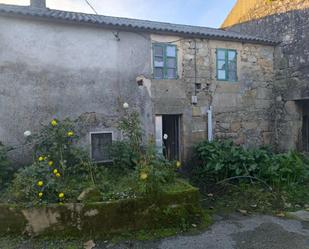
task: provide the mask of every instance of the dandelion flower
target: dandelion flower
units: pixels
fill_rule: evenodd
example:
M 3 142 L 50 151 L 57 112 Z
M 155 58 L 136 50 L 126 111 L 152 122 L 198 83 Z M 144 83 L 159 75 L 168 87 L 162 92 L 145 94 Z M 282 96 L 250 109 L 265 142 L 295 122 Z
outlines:
M 60 173 L 56 173 L 56 177 L 61 177 L 61 174 Z
M 57 126 L 58 123 L 57 122 L 54 118 L 51 122 L 51 124 L 53 127 Z
M 57 169 L 54 169 L 53 172 L 55 175 L 59 172 L 58 171 Z
M 42 187 L 44 184 L 44 182 L 42 181 L 38 181 L 37 184 L 38 187 Z
M 49 161 L 48 164 L 49 166 L 53 166 L 54 164 L 54 162 L 53 161 Z
M 39 198 L 42 198 L 43 197 L 43 193 L 41 192 L 38 193 Z
M 67 136 L 70 137 L 74 136 L 74 132 L 73 131 L 69 131 L 68 133 L 67 131 Z
M 65 194 L 64 196 L 64 193 L 59 193 L 58 197 L 61 199 L 64 198 Z
M 140 175 L 140 179 L 142 180 L 146 180 L 148 178 L 148 174 L 144 172 L 143 171 Z
M 41 156 L 37 159 L 41 162 L 42 161 L 44 161 L 44 157 L 42 156 Z

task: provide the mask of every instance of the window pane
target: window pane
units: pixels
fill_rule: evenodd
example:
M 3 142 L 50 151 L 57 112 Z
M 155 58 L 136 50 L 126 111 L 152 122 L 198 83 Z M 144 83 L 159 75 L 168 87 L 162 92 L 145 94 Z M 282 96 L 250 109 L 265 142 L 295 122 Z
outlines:
M 163 57 L 164 52 L 163 51 L 163 46 L 159 46 L 157 45 L 155 46 L 154 47 L 154 56 L 159 56 Z
M 226 64 L 225 61 L 218 61 L 218 70 L 225 70 L 226 69 L 226 65 L 225 67 Z
M 110 151 L 110 147 L 112 144 L 112 133 L 100 133 L 98 134 L 91 134 L 91 144 L 92 152 L 91 150 L 92 158 L 92 159 L 99 162 L 102 161 L 106 161 L 111 160 Z
M 234 61 L 229 61 L 228 63 L 229 71 L 236 71 L 236 62 Z
M 217 50 L 217 58 L 223 60 L 225 60 L 225 51 L 223 50 Z
M 176 57 L 176 47 L 174 46 L 167 46 L 166 49 L 166 55 L 169 57 Z
M 176 77 L 176 69 L 167 69 L 167 78 L 170 79 L 175 79 Z
M 176 59 L 174 58 L 168 58 L 167 61 L 167 67 L 170 68 L 176 68 Z
M 228 60 L 236 60 L 236 51 L 228 51 Z
M 164 67 L 164 62 L 163 57 L 155 57 L 154 66 L 157 67 Z
M 226 71 L 224 70 L 218 70 L 218 79 L 221 80 L 225 80 L 226 78 Z
M 229 71 L 228 80 L 233 81 L 237 81 L 237 75 L 236 71 Z
M 154 71 L 154 78 L 157 79 L 163 79 L 163 68 L 155 68 Z

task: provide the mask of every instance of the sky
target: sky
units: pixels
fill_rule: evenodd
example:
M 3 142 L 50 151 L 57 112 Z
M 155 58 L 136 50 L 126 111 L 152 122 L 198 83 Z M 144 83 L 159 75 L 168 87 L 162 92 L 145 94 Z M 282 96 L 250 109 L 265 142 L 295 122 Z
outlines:
M 218 28 L 222 23 L 236 2 L 236 0 L 88 0 L 96 10 L 98 14 L 114 16 L 133 18 L 167 22 L 192 25 L 203 26 Z M 89 13 L 94 13 L 88 5 L 87 5 L 85 0 L 47 0 L 47 6 L 50 8 Z M 0 3 L 25 5 L 29 4 L 30 0 L 0 0 Z

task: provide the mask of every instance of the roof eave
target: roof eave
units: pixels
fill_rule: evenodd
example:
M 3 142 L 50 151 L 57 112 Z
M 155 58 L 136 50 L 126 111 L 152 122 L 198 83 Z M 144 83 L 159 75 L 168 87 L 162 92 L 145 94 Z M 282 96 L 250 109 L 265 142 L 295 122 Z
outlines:
M 90 25 L 93 27 L 103 28 L 116 30 L 120 30 L 132 32 L 138 32 L 159 34 L 166 35 L 177 35 L 183 37 L 189 38 L 210 39 L 224 41 L 229 41 L 246 43 L 266 45 L 273 46 L 280 44 L 280 42 L 264 40 L 256 38 L 257 39 L 248 39 L 232 37 L 215 35 L 209 35 L 198 33 L 183 32 L 159 29 L 147 28 L 137 27 L 122 25 L 95 23 L 90 20 L 88 21 L 72 20 L 64 18 L 58 18 L 60 17 L 55 18 L 48 16 L 44 16 L 44 14 L 29 14 L 12 12 L 8 12 L 0 11 L 0 15 L 4 16 L 30 19 L 34 19 L 44 21 L 49 21 L 61 23 L 66 23 L 82 25 L 86 25 L 86 26 Z

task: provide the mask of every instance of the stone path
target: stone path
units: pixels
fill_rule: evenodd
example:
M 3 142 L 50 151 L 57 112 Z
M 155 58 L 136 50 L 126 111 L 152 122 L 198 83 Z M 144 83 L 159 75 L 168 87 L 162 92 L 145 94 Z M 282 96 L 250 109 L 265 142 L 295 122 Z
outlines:
M 305 222 L 294 220 L 283 219 L 270 216 L 257 215 L 255 216 L 244 216 L 235 214 L 227 217 L 221 217 L 217 216 L 215 224 L 211 226 L 209 230 L 201 234 L 192 236 L 180 236 L 153 242 L 129 242 L 118 245 L 104 244 L 98 244 L 94 249 L 182 249 L 309 249 L 309 222 Z

